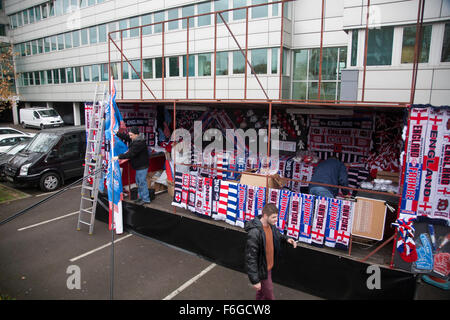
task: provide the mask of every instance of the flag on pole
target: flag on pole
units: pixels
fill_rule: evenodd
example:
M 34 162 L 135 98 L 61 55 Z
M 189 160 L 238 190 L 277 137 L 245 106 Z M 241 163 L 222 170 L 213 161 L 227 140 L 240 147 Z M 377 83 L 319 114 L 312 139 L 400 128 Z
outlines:
M 116 89 L 112 78 L 111 80 L 110 95 L 105 112 L 105 143 L 107 147 L 107 164 L 106 183 L 107 187 L 109 204 L 109 230 L 116 230 L 116 234 L 123 234 L 122 203 L 123 197 L 122 178 L 118 159 L 113 162 L 112 158 L 126 152 L 128 149 L 125 143 L 116 136 L 119 129 L 120 124 L 123 120 L 116 103 Z

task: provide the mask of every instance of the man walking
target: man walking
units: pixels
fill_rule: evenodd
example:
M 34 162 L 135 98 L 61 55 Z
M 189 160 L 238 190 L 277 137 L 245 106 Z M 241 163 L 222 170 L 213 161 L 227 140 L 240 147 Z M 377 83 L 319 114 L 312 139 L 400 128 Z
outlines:
M 278 215 L 278 208 L 273 204 L 265 204 L 262 216 L 246 222 L 245 227 L 247 234 L 247 240 L 245 252 L 245 263 L 247 274 L 252 285 L 257 290 L 256 297 L 257 300 L 274 300 L 273 287 L 271 272 L 274 265 L 274 261 L 280 250 L 280 245 L 281 241 L 286 241 L 296 248 L 297 244 L 293 239 L 287 237 L 279 232 L 275 225 Z
M 147 173 L 149 165 L 149 159 L 147 147 L 144 136 L 139 134 L 139 130 L 137 127 L 133 127 L 129 130 L 128 135 L 125 133 L 117 133 L 117 137 L 118 137 L 124 141 L 129 143 L 129 147 L 128 151 L 113 158 L 113 160 L 122 159 L 129 159 L 132 167 L 136 172 L 136 176 L 135 178 L 138 189 L 139 198 L 137 202 L 139 204 L 146 203 L 150 203 L 147 181 Z

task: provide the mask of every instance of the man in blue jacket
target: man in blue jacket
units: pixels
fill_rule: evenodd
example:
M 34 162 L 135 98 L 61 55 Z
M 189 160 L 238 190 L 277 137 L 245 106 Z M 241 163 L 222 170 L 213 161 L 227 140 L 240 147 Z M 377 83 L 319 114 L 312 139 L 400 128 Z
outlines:
M 346 188 L 348 185 L 348 177 L 347 170 L 344 164 L 336 158 L 332 157 L 319 163 L 315 169 L 312 177 L 310 182 L 315 182 L 333 185 L 345 186 Z M 338 188 L 309 184 L 309 193 L 315 195 L 320 196 L 324 196 L 330 198 L 334 198 L 338 193 Z M 347 195 L 348 193 L 348 189 L 342 189 L 342 194 Z

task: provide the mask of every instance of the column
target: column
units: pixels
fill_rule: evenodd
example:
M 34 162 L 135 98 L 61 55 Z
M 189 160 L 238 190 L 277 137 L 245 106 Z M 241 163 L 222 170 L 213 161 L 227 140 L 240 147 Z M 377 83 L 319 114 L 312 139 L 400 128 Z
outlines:
M 16 100 L 12 100 L 11 103 L 12 112 L 13 120 L 13 124 L 19 124 L 19 116 L 17 102 Z
M 80 112 L 80 103 L 78 102 L 73 102 L 73 106 L 74 124 L 76 126 L 81 125 Z

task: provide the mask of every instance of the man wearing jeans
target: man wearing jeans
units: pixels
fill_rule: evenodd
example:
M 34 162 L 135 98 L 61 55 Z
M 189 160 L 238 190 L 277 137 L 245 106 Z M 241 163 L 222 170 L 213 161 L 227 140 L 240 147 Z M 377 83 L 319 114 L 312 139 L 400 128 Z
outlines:
M 336 158 L 333 157 L 319 163 L 315 169 L 312 177 L 310 182 L 315 182 L 333 185 L 345 186 L 346 188 L 348 185 L 348 177 L 347 170 L 344 164 Z M 309 193 L 313 195 L 322 196 L 330 198 L 334 198 L 338 193 L 338 188 L 310 184 L 309 189 Z M 347 189 L 342 189 L 342 194 L 347 195 L 348 191 Z
M 133 127 L 129 130 L 128 135 L 124 133 L 117 133 L 117 137 L 118 137 L 124 141 L 129 143 L 129 148 L 127 152 L 113 158 L 113 160 L 120 159 L 129 159 L 132 167 L 136 172 L 135 180 L 138 187 L 138 191 L 139 197 L 137 201 L 138 204 L 146 203 L 150 203 L 147 181 L 147 174 L 149 163 L 149 159 L 147 147 L 146 142 L 144 136 L 139 134 L 139 130 L 137 127 Z

